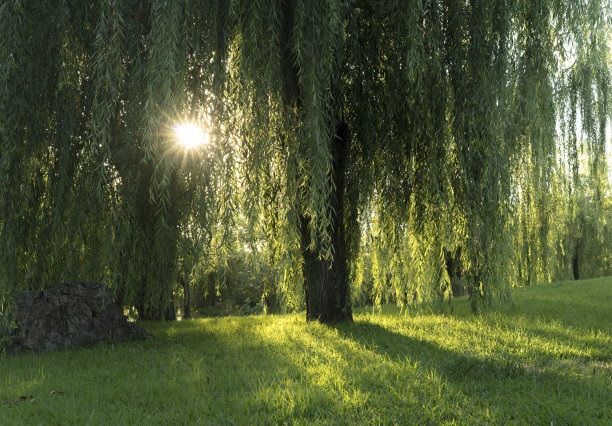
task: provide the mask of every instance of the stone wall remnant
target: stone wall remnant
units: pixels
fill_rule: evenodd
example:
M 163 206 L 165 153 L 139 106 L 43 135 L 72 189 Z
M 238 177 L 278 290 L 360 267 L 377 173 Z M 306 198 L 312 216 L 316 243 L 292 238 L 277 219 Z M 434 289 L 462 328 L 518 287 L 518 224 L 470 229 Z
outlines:
M 142 339 L 147 336 L 146 331 L 128 320 L 121 308 L 113 302 L 110 289 L 103 284 L 92 282 L 67 282 L 39 291 L 25 291 L 17 294 L 14 298 L 13 311 L 17 328 L 8 336 L 4 335 L 6 353 L 30 351 L 40 352 L 74 348 L 109 340 L 116 341 Z

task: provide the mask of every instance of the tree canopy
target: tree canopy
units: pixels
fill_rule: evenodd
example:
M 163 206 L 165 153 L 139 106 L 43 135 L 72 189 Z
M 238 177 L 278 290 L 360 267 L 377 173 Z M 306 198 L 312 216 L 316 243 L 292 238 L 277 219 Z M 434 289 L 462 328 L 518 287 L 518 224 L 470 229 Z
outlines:
M 43 0 L 36 2 L 12 0 L 0 4 L 0 311 L 7 312 L 7 302 L 17 290 L 42 288 L 68 279 L 100 280 L 110 285 L 121 304 L 135 307 L 141 318 L 162 318 L 168 310 L 174 284 L 206 262 L 224 266 L 237 244 L 268 260 L 274 271 L 274 286 L 285 307 L 306 310 L 308 318 L 329 321 L 351 320 L 351 297 L 358 297 L 366 272 L 372 276 L 371 294 L 377 302 L 391 298 L 399 304 L 452 295 L 447 255 L 456 256 L 475 311 L 507 296 L 510 285 L 573 275 L 611 273 L 612 219 L 606 146 L 609 117 L 611 6 L 609 0 L 430 0 L 407 2 L 384 0 L 187 0 L 147 2 Z M 172 127 L 181 122 L 199 123 L 211 135 L 209 144 L 188 150 L 178 144 Z

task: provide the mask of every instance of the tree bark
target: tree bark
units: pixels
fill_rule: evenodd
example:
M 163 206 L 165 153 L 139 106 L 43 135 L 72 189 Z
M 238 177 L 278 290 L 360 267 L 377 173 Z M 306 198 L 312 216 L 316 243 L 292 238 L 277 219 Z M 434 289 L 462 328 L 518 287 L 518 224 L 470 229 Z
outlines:
M 333 158 L 331 176 L 334 180 L 335 186 L 328 201 L 333 213 L 332 223 L 329 231 L 332 235 L 333 259 L 323 259 L 319 257 L 319 245 L 316 241 L 313 249 L 309 249 L 311 236 L 308 217 L 302 212 L 300 216 L 301 249 L 303 260 L 303 273 L 307 315 L 307 321 L 317 320 L 323 323 L 346 321 L 352 321 L 347 256 L 347 242 L 345 238 L 345 218 L 344 203 L 346 164 L 346 158 L 349 152 L 348 125 L 342 120 L 337 126 L 335 134 L 331 142 L 331 151 Z M 281 0 L 280 33 L 280 54 L 282 78 L 282 98 L 286 106 L 300 110 L 302 105 L 297 66 L 293 56 L 291 43 L 294 24 L 294 2 L 290 0 Z
M 340 122 L 337 127 L 336 134 L 332 143 L 333 167 L 332 173 L 335 186 L 329 197 L 329 205 L 332 210 L 331 241 L 333 249 L 333 258 L 327 260 L 320 257 L 318 249 L 312 250 L 309 246 L 311 236 L 308 224 L 308 220 L 305 216 L 301 216 L 301 249 L 303 257 L 303 271 L 306 306 L 306 316 L 308 321 L 318 320 L 323 323 L 331 323 L 345 321 L 352 321 L 352 315 L 347 258 L 347 245 L 344 220 L 345 216 L 344 202 L 346 163 L 346 159 L 348 152 L 348 127 L 345 122 Z
M 463 268 L 461 262 L 461 246 L 459 246 L 455 249 L 454 253 L 447 249 L 444 249 L 445 265 L 450 281 L 452 293 L 452 297 L 459 297 L 465 295 L 467 290 L 461 281 L 463 273 Z

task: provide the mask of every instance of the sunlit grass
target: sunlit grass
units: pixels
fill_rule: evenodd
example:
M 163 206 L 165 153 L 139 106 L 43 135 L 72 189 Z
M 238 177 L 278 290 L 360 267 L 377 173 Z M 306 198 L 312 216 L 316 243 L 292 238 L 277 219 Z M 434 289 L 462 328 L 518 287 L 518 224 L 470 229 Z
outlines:
M 302 315 L 216 318 L 169 323 L 144 323 L 156 337 L 150 341 L 92 347 L 78 351 L 0 358 L 0 402 L 31 394 L 36 400 L 0 406 L 0 423 L 65 424 L 75 423 L 134 424 L 150 423 L 169 424 L 311 424 L 321 423 L 344 424 L 431 424 L 450 423 L 473 424 L 612 424 L 612 278 L 604 279 L 548 285 L 516 290 L 513 295 L 517 305 L 477 317 L 470 314 L 467 300 L 458 300 L 452 314 L 438 315 L 423 309 L 403 314 L 388 306 L 378 315 L 366 309 L 355 314 L 355 323 L 331 327 L 305 321 Z M 50 396 L 53 389 L 65 393 Z

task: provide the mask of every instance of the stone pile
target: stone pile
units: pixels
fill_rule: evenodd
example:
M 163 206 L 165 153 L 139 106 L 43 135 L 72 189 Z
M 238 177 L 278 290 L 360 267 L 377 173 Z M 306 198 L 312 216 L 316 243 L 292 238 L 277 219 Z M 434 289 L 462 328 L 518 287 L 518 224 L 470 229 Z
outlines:
M 145 330 L 128 321 L 121 308 L 113 302 L 110 290 L 103 284 L 91 282 L 68 282 L 40 291 L 28 291 L 19 293 L 15 296 L 13 307 L 17 328 L 9 335 L 0 333 L 0 341 L 4 339 L 6 352 L 10 354 L 26 351 L 40 352 L 74 348 L 109 340 L 116 341 L 142 339 L 147 336 Z

